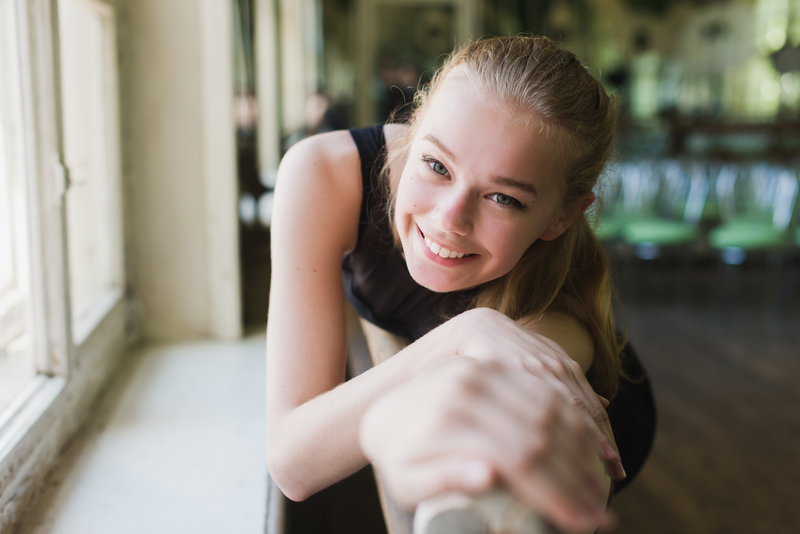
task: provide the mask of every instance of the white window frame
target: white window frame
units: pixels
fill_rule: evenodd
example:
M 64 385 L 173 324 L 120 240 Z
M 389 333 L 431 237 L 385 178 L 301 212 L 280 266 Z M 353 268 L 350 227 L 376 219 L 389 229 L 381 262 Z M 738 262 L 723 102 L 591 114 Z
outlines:
M 119 92 L 118 80 L 116 36 L 117 32 L 115 12 L 111 6 L 100 0 L 68 0 L 76 4 L 82 4 L 100 16 L 103 35 L 104 70 L 108 77 L 104 80 L 105 92 L 103 116 L 106 120 L 106 157 L 108 173 L 107 192 L 113 214 L 110 221 L 110 232 L 122 241 L 124 239 L 123 228 L 121 189 L 120 125 L 118 96 Z M 91 333 L 96 330 L 104 318 L 124 297 L 124 270 L 122 254 L 122 242 L 120 242 L 119 250 L 111 252 L 115 279 L 113 285 L 95 296 L 88 310 L 83 311 L 80 317 L 72 317 L 72 343 L 79 348 L 85 343 Z
M 90 404 L 110 375 L 122 360 L 121 356 L 133 341 L 127 331 L 126 301 L 121 287 L 114 288 L 99 299 L 92 313 L 73 325 L 70 315 L 64 193 L 68 185 L 68 172 L 62 164 L 63 145 L 61 138 L 57 0 L 5 0 L 14 2 L 17 14 L 22 71 L 23 116 L 29 192 L 30 255 L 33 317 L 32 332 L 39 373 L 0 415 L 0 531 L 15 529 L 23 515 L 23 511 L 40 489 L 62 446 L 84 422 Z M 113 17 L 114 5 L 103 1 Z M 113 117 L 118 125 L 118 112 L 114 110 Z
M 5 353 L 0 371 L 0 387 L 9 388 L 0 392 L 0 414 L 7 404 L 26 384 L 9 382 L 23 379 L 36 371 L 35 353 L 30 345 L 32 329 L 29 251 L 30 235 L 28 220 L 27 163 L 25 155 L 25 140 L 20 138 L 25 129 L 21 120 L 24 114 L 15 97 L 22 97 L 21 75 L 19 68 L 18 32 L 15 21 L 4 20 L 0 33 L 5 60 L 11 59 L 14 63 L 9 72 L 11 83 L 3 75 L 3 83 L 7 84 L 4 92 L 12 101 L 0 102 L 5 112 L 10 111 L 12 116 L 3 116 L 4 128 L 11 125 L 11 130 L 3 138 L 4 164 L 10 171 L 5 184 L 8 204 L 0 205 L 0 210 L 9 210 L 3 216 L 10 224 L 10 255 L 12 271 L 11 279 L 5 284 L 0 285 L 0 347 Z M 17 8 L 14 3 L 3 5 L 4 12 L 14 15 Z M 13 27 L 7 32 L 9 22 Z M 5 154 L 7 147 L 12 150 Z

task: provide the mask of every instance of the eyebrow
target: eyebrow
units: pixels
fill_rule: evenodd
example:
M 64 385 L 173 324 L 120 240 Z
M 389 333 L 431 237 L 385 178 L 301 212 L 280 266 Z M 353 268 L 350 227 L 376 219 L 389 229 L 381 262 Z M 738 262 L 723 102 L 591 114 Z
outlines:
M 509 177 L 497 176 L 492 176 L 491 181 L 496 184 L 516 188 L 532 195 L 538 198 L 538 193 L 535 187 L 530 183 Z M 451 151 L 439 140 L 431 134 L 426 134 L 422 139 L 430 142 L 438 148 L 450 159 L 455 161 L 456 159 Z
M 538 193 L 535 187 L 530 183 L 508 177 L 496 176 L 492 176 L 491 181 L 497 184 L 516 188 L 528 193 L 538 198 Z
M 430 134 L 426 134 L 423 138 L 423 140 L 431 142 L 433 144 L 443 152 L 451 160 L 455 161 L 456 159 L 451 151 L 442 143 L 437 138 Z

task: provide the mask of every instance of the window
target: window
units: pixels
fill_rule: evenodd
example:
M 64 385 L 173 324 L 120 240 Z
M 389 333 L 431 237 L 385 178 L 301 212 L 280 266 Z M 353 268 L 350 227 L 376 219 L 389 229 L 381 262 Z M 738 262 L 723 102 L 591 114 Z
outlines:
M 62 121 L 65 163 L 70 172 L 70 186 L 66 194 L 67 230 L 71 310 L 74 342 L 80 343 L 102 314 L 104 304 L 120 293 L 123 282 L 121 212 L 119 196 L 119 143 L 118 139 L 116 73 L 113 12 L 108 5 L 93 0 L 59 0 Z
M 13 530 L 22 508 L 35 494 L 66 439 L 83 423 L 88 407 L 128 346 L 122 262 L 123 240 L 120 203 L 114 10 L 106 3 L 86 0 L 0 0 L 0 511 L 0 531 Z
M 25 160 L 20 63 L 15 6 L 13 2 L 0 2 L 0 413 L 37 373 L 35 357 L 31 345 L 31 320 L 30 313 L 31 295 L 29 277 L 28 179 Z

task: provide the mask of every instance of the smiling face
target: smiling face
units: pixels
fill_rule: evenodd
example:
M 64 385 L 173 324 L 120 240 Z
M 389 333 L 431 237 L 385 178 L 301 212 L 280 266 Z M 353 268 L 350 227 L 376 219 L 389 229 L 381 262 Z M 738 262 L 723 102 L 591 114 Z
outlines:
M 463 83 L 451 82 L 444 85 L 433 97 L 411 143 L 407 162 L 397 185 L 395 213 L 395 223 L 410 274 L 421 285 L 434 291 L 446 292 L 470 288 L 503 276 L 513 268 L 528 248 L 538 239 L 554 239 L 570 225 L 562 216 L 564 184 L 555 164 L 551 144 L 537 128 L 529 128 L 509 110 L 489 102 L 475 89 Z

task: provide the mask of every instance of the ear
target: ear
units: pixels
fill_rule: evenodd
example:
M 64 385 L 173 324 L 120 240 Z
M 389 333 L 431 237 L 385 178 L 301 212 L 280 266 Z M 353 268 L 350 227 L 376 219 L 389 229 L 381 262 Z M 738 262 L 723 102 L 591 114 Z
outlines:
M 558 237 L 566 231 L 591 205 L 597 196 L 592 192 L 583 195 L 576 200 L 569 208 L 565 209 L 561 216 L 540 235 L 539 239 L 549 241 Z

